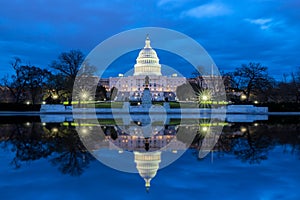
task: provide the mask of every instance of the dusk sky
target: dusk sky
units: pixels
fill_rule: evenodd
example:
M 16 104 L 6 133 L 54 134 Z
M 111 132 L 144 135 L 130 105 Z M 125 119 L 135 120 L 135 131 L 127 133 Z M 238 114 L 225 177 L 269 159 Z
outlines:
M 300 53 L 300 0 L 249 0 L 239 1 L 229 0 L 225 1 L 187 0 L 163 0 L 157 1 L 111 0 L 107 1 L 101 0 L 72 1 L 68 0 L 1 0 L 0 5 L 0 62 L 1 78 L 4 74 L 11 73 L 12 69 L 9 63 L 16 56 L 21 58 L 24 63 L 46 68 L 60 53 L 74 49 L 78 49 L 87 54 L 102 41 L 118 33 L 129 29 L 152 26 L 172 29 L 186 34 L 200 43 L 212 57 L 220 70 L 230 71 L 244 63 L 253 62 L 259 62 L 268 67 L 271 75 L 281 80 L 283 73 L 290 73 L 296 70 L 300 63 L 299 57 Z M 129 61 L 134 64 L 135 60 Z

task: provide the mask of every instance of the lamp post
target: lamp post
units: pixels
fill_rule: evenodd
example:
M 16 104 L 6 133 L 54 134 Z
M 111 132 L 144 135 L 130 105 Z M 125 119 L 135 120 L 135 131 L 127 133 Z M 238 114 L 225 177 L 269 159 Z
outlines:
M 243 101 L 247 99 L 247 96 L 244 94 L 243 93 L 240 97 L 241 100 Z

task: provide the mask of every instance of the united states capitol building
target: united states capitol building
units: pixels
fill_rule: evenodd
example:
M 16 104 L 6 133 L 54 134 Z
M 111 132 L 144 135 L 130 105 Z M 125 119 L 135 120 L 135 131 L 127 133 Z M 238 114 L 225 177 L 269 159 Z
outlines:
M 174 73 L 168 76 L 162 74 L 161 70 L 162 66 L 159 62 L 159 59 L 156 52 L 150 45 L 150 40 L 148 35 L 145 41 L 145 46 L 139 53 L 134 66 L 134 71 L 133 75 L 126 76 L 120 73 L 118 77 L 109 77 L 109 87 L 110 89 L 114 87 L 118 89 L 118 94 L 114 100 L 123 100 L 127 99 L 132 100 L 139 100 L 141 97 L 144 89 L 145 77 L 148 76 L 149 78 L 149 88 L 152 95 L 152 100 L 157 101 L 165 100 L 167 97 L 169 101 L 170 100 L 175 100 L 176 94 L 176 87 L 186 83 L 186 78 L 178 76 L 178 74 Z

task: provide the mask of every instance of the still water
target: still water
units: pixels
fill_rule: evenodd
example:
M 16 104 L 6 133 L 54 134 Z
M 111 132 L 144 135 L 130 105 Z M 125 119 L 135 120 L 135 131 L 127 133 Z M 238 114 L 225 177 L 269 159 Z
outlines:
M 186 152 L 177 160 L 163 169 L 159 169 L 151 182 L 151 188 L 146 191 L 145 182 L 138 173 L 129 173 L 121 172 L 106 166 L 93 157 L 85 148 L 71 122 L 53 123 L 42 123 L 39 117 L 7 117 L 1 117 L 0 134 L 0 199 L 6 200 L 15 199 L 123 199 L 300 199 L 300 116 L 269 116 L 267 120 L 261 120 L 250 122 L 228 122 L 224 124 L 223 130 L 213 150 L 204 158 L 199 159 L 198 154 L 201 144 L 203 132 L 208 131 L 204 124 L 209 124 L 207 120 L 199 120 L 198 134 Z M 132 138 L 119 131 L 113 123 L 108 122 L 102 127 L 106 138 L 102 138 L 102 142 L 109 139 L 116 144 L 123 145 L 125 140 L 127 151 L 131 148 L 130 144 Z M 169 123 L 160 134 L 163 138 L 176 137 L 176 133 L 179 129 L 176 120 Z M 177 138 L 184 145 L 184 139 Z M 186 133 L 188 134 L 190 127 L 186 127 Z M 144 148 L 144 141 L 140 147 Z

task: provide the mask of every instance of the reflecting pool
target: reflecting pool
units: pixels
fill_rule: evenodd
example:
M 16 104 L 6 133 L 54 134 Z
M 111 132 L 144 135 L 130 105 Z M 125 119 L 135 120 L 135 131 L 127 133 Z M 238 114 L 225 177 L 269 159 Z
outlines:
M 152 138 L 140 138 L 137 130 L 132 130 L 130 125 L 125 128 L 132 132 L 137 131 L 137 134 L 129 134 L 123 131 L 112 121 L 101 121 L 101 128 L 104 133 L 103 137 L 91 138 L 100 146 L 95 145 L 93 154 L 106 149 L 113 150 L 120 154 L 139 148 L 143 152 L 149 153 L 163 146 L 175 141 L 173 145 L 156 157 L 158 166 L 163 164 L 165 153 L 176 155 L 188 145 L 188 149 L 176 160 L 172 164 L 157 170 L 151 179 L 151 188 L 146 186 L 142 171 L 137 167 L 141 157 L 133 156 L 130 161 L 139 173 L 126 173 L 111 168 L 98 161 L 86 148 L 76 130 L 72 121 L 49 123 L 42 122 L 40 116 L 30 117 L 0 117 L 1 122 L 0 129 L 0 185 L 1 199 L 118 199 L 300 199 L 300 172 L 300 116 L 269 116 L 267 120 L 258 120 L 250 122 L 226 122 L 222 124 L 223 128 L 222 134 L 218 136 L 217 143 L 205 158 L 199 158 L 199 153 L 206 133 L 219 123 L 210 123 L 206 120 L 200 119 L 197 127 L 185 125 L 178 126 L 178 120 L 172 118 L 167 125 L 157 124 L 157 135 Z M 93 125 L 84 125 L 82 130 L 88 133 L 93 131 Z M 198 134 L 190 136 L 191 129 L 196 129 Z M 190 145 L 186 141 L 186 137 L 193 137 Z M 176 135 L 181 130 L 185 135 Z

